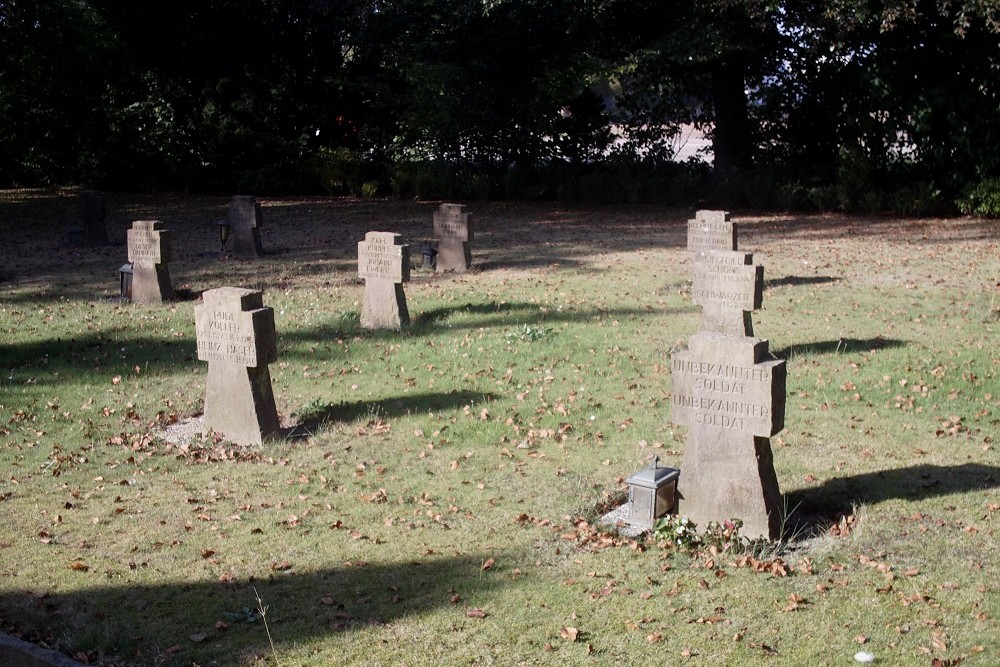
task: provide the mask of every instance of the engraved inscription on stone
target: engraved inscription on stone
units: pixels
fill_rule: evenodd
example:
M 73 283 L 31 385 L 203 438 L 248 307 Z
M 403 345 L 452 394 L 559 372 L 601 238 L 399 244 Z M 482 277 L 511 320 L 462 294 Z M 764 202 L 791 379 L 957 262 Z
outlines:
M 153 264 L 165 263 L 170 261 L 169 252 L 169 244 L 163 244 L 165 231 L 161 223 L 157 221 L 135 221 L 132 228 L 127 231 L 128 260 L 132 262 L 147 262 Z
M 701 210 L 696 212 L 696 219 L 688 221 L 687 249 L 694 251 L 734 251 L 737 247 L 737 225 L 729 220 L 729 213 L 724 211 L 713 211 Z
M 452 239 L 463 241 L 471 241 L 471 232 L 469 226 L 469 220 L 470 214 L 464 213 L 464 204 L 440 204 L 439 210 L 434 212 L 433 219 L 435 236 L 441 240 Z
M 361 279 L 380 279 L 400 283 L 409 281 L 409 269 L 408 246 L 401 245 L 401 238 L 399 234 L 380 232 L 367 232 L 364 242 L 358 242 L 358 253 L 359 259 L 358 274 Z
M 198 359 L 204 361 L 221 361 L 249 367 L 257 367 L 256 345 L 252 331 L 243 331 L 243 316 L 222 310 L 196 312 Z
M 708 427 L 741 434 L 746 438 L 771 436 L 783 429 L 785 380 L 785 362 L 781 360 L 758 361 L 767 348 L 767 340 L 748 338 L 740 340 L 712 334 L 700 334 L 692 338 L 692 350 L 675 353 L 672 357 L 673 391 L 673 422 L 691 427 Z
M 752 265 L 753 255 L 749 253 L 729 252 L 702 252 L 697 255 L 694 265 L 694 278 L 692 292 L 693 303 L 702 306 L 716 306 L 725 310 L 744 311 L 752 311 L 761 307 L 763 287 L 763 267 Z

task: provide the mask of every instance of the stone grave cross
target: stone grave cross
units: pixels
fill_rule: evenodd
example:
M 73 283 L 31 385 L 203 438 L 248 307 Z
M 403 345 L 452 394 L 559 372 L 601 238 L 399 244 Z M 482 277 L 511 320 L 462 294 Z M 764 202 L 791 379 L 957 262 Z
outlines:
M 366 232 L 365 240 L 358 243 L 358 277 L 365 280 L 363 307 L 360 324 L 367 329 L 398 329 L 409 324 L 409 315 L 402 283 L 410 281 L 409 245 L 403 244 L 401 235 L 394 232 Z
M 171 259 L 172 252 L 170 233 L 160 220 L 133 221 L 132 227 L 127 232 L 127 245 L 128 259 L 133 265 L 132 290 L 132 301 L 136 303 L 149 304 L 160 304 L 173 296 L 168 267 L 168 263 Z
M 434 233 L 439 242 L 436 268 L 437 272 L 451 271 L 464 272 L 472 265 L 470 242 L 473 238 L 473 232 L 470 223 L 471 214 L 464 212 L 465 206 L 458 204 L 442 203 L 433 215 Z
M 278 431 L 279 425 L 268 366 L 277 360 L 276 334 L 273 309 L 263 306 L 262 292 L 234 287 L 223 287 L 203 292 L 203 303 L 195 306 L 198 359 L 209 363 L 204 413 L 204 427 L 220 433 L 230 441 L 244 445 L 260 445 L 264 437 Z
M 783 430 L 786 383 L 785 360 L 768 360 L 768 341 L 764 339 L 703 332 L 691 337 L 688 350 L 672 354 L 673 394 L 672 398 L 673 422 L 688 426 L 688 439 L 683 458 L 678 486 L 678 511 L 703 528 L 707 522 L 738 518 L 745 522 L 741 534 L 748 537 L 777 538 L 780 528 L 780 493 L 773 465 L 769 437 Z
M 260 205 L 254 196 L 243 196 L 237 195 L 232 198 L 228 210 L 228 215 L 233 245 L 233 252 L 237 257 L 248 258 L 255 258 L 263 255 L 261 236 L 262 218 Z
M 688 249 L 695 252 L 692 296 L 694 304 L 702 307 L 700 331 L 745 336 L 753 336 L 751 312 L 762 306 L 763 282 L 763 266 L 753 265 L 753 254 L 737 252 L 737 228 L 725 211 L 697 211 L 695 219 L 688 222 Z

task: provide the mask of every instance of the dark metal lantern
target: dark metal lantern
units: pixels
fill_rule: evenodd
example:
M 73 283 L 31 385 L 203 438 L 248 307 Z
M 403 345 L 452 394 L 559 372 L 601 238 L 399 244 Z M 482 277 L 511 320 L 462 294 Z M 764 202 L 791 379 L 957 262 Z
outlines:
M 658 466 L 658 456 L 651 465 L 636 472 L 626 480 L 629 488 L 628 514 L 625 521 L 629 524 L 638 527 L 651 528 L 656 519 L 674 509 L 677 483 L 680 473 L 680 469 Z
M 433 268 L 435 264 L 435 259 L 438 251 L 431 246 L 428 245 L 423 247 L 422 252 L 422 266 L 425 268 Z
M 131 301 L 132 297 L 133 264 L 127 263 L 120 267 L 119 272 L 120 297 L 122 301 Z
M 216 223 L 219 229 L 220 247 L 220 255 L 223 253 L 225 246 L 230 234 L 231 226 L 228 219 L 221 219 Z

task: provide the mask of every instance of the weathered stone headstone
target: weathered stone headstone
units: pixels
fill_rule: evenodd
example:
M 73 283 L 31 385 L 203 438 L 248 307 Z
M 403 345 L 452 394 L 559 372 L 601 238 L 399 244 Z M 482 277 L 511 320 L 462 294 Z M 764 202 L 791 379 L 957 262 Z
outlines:
M 761 307 L 763 287 L 763 267 L 753 265 L 753 254 L 737 252 L 737 226 L 726 211 L 698 210 L 694 219 L 688 221 L 687 249 L 694 252 L 694 270 L 693 303 L 702 306 L 701 331 L 753 336 L 751 312 Z
M 132 264 L 131 298 L 133 302 L 145 304 L 159 304 L 173 296 L 167 263 L 173 258 L 169 232 L 159 220 L 133 221 L 132 228 L 127 231 L 127 245 L 128 259 Z
M 78 201 L 80 214 L 83 221 L 83 241 L 87 247 L 106 246 L 110 244 L 106 228 L 106 212 L 105 199 L 94 191 L 84 190 L 79 194 Z
M 386 232 L 367 232 L 364 241 L 358 243 L 358 276 L 365 281 L 364 299 L 360 325 L 369 329 L 398 329 L 409 324 L 409 317 L 402 283 L 410 281 L 409 246 L 402 243 L 402 235 Z
M 688 427 L 688 439 L 683 458 L 678 486 L 678 511 L 703 527 L 708 522 L 740 518 L 744 524 L 741 534 L 750 537 L 777 538 L 780 530 L 780 492 L 773 464 L 769 438 L 784 428 L 786 369 L 784 360 L 768 360 L 768 341 L 758 338 L 700 332 L 690 339 L 689 349 L 672 355 L 673 394 L 672 401 L 674 422 Z
M 438 253 L 436 261 L 436 272 L 443 272 L 448 271 L 465 272 L 472 264 L 470 243 L 473 239 L 473 233 L 470 223 L 471 214 L 464 212 L 465 205 L 444 203 L 433 214 L 434 233 L 438 241 Z
M 223 434 L 230 441 L 244 445 L 260 445 L 264 438 L 278 430 L 279 425 L 268 366 L 277 359 L 276 335 L 273 309 L 263 306 L 261 291 L 230 287 L 224 287 L 203 292 L 203 303 L 195 306 L 198 358 L 209 363 L 204 413 L 204 428 Z
M 672 354 L 673 396 L 673 422 L 689 427 L 678 486 L 678 511 L 700 525 L 732 519 L 743 520 L 743 536 L 777 538 L 781 528 L 781 501 L 769 438 L 784 428 L 786 372 L 785 361 L 770 358 L 767 340 L 753 337 L 751 311 L 762 307 L 763 267 L 753 264 L 753 254 L 737 252 L 737 228 L 725 211 L 698 211 L 688 227 L 688 249 L 695 252 L 693 302 L 703 307 L 699 333 L 690 338 L 688 350 Z
M 730 215 L 727 211 L 700 210 L 695 213 L 695 219 L 688 221 L 687 249 L 695 252 L 712 251 L 735 251 L 737 247 L 737 225 L 730 220 Z
M 694 275 L 692 293 L 693 303 L 702 307 L 700 330 L 704 332 L 713 332 L 741 336 L 753 336 L 751 312 L 761 307 L 763 291 L 763 266 L 753 265 L 753 254 L 733 251 L 703 251 L 696 254 L 694 264 Z
M 246 258 L 255 258 L 263 255 L 261 236 L 262 218 L 260 205 L 254 196 L 237 196 L 232 197 L 228 211 L 228 218 L 233 246 L 233 252 L 236 256 Z

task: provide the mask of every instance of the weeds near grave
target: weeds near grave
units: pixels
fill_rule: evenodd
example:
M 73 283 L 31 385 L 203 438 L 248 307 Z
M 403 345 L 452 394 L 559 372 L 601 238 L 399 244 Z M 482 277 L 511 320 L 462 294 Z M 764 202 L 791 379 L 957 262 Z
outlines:
M 265 630 L 275 663 L 279 667 L 280 667 L 280 664 L 273 640 L 270 633 L 266 618 L 266 615 L 268 607 L 264 605 L 262 599 L 254 586 L 253 590 L 258 604 L 258 609 L 259 615 L 264 624 Z
M 525 323 L 521 328 L 510 332 L 506 333 L 507 344 L 510 345 L 518 341 L 532 343 L 540 340 L 550 334 L 552 329 L 548 327 L 532 326 Z

